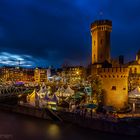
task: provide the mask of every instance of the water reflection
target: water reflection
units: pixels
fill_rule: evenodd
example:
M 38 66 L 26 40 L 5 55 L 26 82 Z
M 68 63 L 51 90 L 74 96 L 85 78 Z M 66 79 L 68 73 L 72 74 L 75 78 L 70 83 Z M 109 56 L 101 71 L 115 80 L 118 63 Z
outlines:
M 140 138 L 140 137 L 122 136 L 109 134 L 104 133 L 95 131 L 90 129 L 82 128 L 78 126 L 70 124 L 60 123 L 56 123 L 45 120 L 37 119 L 35 118 L 17 114 L 4 112 L 0 111 L 0 134 L 9 135 L 11 135 L 12 136 L 14 140 L 25 140 L 27 139 L 32 140 L 30 139 L 37 140 L 81 140 L 105 140 L 103 139 L 112 140 L 124 139 L 131 140 L 139 140 Z
M 54 124 L 50 124 L 46 129 L 47 133 L 46 133 L 49 138 L 52 139 L 60 139 L 60 134 L 61 136 L 60 131 L 60 127 L 58 125 Z

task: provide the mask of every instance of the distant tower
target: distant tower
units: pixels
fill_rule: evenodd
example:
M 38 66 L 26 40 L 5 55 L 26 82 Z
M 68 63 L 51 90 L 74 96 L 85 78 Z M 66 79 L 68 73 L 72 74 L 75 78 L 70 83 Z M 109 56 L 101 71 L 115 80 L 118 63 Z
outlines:
M 110 33 L 112 30 L 112 21 L 108 20 L 97 20 L 91 24 L 91 28 L 92 42 L 92 64 L 97 63 L 101 63 L 105 61 L 106 59 L 109 63 L 110 61 Z
M 140 50 L 139 50 L 136 55 L 136 60 L 138 63 L 139 65 L 140 63 Z

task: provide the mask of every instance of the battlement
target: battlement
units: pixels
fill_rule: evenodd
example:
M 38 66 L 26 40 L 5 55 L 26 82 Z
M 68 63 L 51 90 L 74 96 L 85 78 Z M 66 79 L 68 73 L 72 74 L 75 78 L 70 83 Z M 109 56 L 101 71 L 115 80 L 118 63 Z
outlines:
M 112 21 L 110 20 L 97 20 L 92 23 L 91 24 L 91 29 L 96 27 L 99 26 L 107 25 L 112 27 Z
M 128 68 L 117 67 L 115 68 L 100 68 L 96 71 L 98 71 L 98 75 L 102 78 L 108 78 L 106 77 L 111 78 L 119 78 L 128 77 L 129 72 Z

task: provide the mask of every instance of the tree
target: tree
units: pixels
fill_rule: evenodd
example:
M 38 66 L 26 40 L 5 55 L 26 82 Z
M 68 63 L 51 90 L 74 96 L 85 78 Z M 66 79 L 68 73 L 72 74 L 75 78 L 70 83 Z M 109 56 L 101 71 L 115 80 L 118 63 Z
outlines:
M 92 75 L 88 77 L 88 81 L 90 82 L 92 89 L 92 97 L 93 103 L 98 104 L 100 104 L 102 101 L 103 96 L 102 89 L 101 80 L 100 80 L 98 75 Z

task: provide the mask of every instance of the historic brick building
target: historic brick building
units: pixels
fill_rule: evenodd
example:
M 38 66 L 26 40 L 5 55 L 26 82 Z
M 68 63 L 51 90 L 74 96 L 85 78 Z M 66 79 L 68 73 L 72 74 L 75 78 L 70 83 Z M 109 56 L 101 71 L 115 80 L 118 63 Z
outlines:
M 112 30 L 112 22 L 109 20 L 98 20 L 91 24 L 92 48 L 92 61 L 91 74 L 94 75 L 98 75 L 100 78 L 102 84 L 102 88 L 104 92 L 104 105 L 111 106 L 113 106 L 119 109 L 126 107 L 128 103 L 128 78 L 129 70 L 128 68 L 120 67 L 112 67 L 110 54 L 110 33 Z

